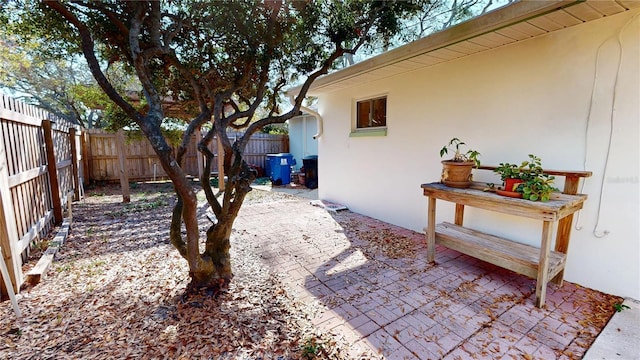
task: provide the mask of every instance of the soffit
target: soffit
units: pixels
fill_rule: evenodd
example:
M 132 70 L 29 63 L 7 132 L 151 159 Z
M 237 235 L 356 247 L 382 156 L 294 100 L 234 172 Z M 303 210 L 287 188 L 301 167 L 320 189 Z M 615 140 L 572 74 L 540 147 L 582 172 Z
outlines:
M 620 13 L 636 8 L 640 8 L 640 1 L 636 0 L 523 0 L 440 32 L 418 40 L 367 60 L 317 79 L 309 90 L 309 95 L 315 95 L 347 88 L 355 85 L 378 80 L 471 55 L 546 34 L 566 28 Z M 295 87 L 286 92 L 292 95 L 296 95 L 301 87 Z

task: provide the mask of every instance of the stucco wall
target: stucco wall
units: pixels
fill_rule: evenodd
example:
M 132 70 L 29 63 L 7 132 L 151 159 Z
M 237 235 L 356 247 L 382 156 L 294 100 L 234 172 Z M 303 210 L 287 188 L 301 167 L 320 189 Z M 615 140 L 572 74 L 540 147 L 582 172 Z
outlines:
M 288 127 L 289 131 L 289 140 L 290 152 L 296 160 L 295 170 L 299 170 L 303 165 L 303 158 L 310 155 L 318 155 L 318 141 L 312 137 L 318 132 L 317 119 L 311 115 L 301 115 L 290 119 Z
M 639 10 L 606 18 L 447 63 L 320 96 L 319 111 L 324 119 L 324 134 L 319 140 L 320 198 L 346 204 L 351 210 L 418 231 L 426 226 L 426 199 L 422 194 L 419 184 L 439 180 L 441 169 L 438 151 L 451 137 L 458 137 L 482 153 L 483 164 L 496 165 L 501 162 L 521 162 L 531 153 L 541 156 L 544 168 L 594 171 L 581 190 L 590 197 L 574 222 L 581 230 L 573 230 L 565 279 L 604 292 L 640 299 L 640 272 L 639 189 L 640 91 Z M 539 244 L 540 222 L 469 208 L 465 216 L 465 225 L 530 244 Z M 388 132 L 386 137 L 349 137 L 352 125 L 354 98 L 387 94 L 387 118 Z M 437 221 L 452 221 L 453 205 L 438 200 Z M 476 180 L 500 182 L 490 172 L 482 171 L 477 173 Z M 618 61 L 621 55 L 618 35 L 626 24 L 622 37 L 622 62 L 618 73 Z M 605 167 L 611 124 L 613 124 L 608 163 Z

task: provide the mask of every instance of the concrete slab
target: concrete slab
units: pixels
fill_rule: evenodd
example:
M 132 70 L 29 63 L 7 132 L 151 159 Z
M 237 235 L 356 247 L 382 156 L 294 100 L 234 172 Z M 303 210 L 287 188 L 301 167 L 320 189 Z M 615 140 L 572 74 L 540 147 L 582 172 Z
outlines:
M 597 360 L 604 359 L 608 360 L 615 359 L 622 359 L 627 360 L 640 359 L 640 301 L 628 299 L 623 302 L 623 305 L 630 307 L 614 314 L 614 315 L 586 353 L 583 359 L 588 360 Z
M 251 184 L 252 188 L 267 191 L 279 192 L 297 196 L 303 198 L 314 200 L 318 200 L 318 189 L 310 189 L 300 185 L 294 184 L 287 185 L 283 186 L 261 185 Z

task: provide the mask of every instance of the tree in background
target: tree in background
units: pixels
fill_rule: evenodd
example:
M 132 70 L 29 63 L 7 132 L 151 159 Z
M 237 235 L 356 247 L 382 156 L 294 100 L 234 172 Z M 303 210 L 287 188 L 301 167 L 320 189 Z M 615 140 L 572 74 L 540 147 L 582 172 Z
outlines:
M 102 90 L 91 74 L 84 57 L 70 50 L 69 46 L 62 47 L 50 46 L 60 39 L 53 39 L 51 34 L 39 22 L 21 21 L 15 16 L 30 5 L 20 2 L 0 3 L 0 60 L 0 90 L 26 103 L 35 105 L 71 122 L 79 124 L 86 128 L 110 128 L 119 126 L 118 120 L 125 116 Z M 132 91 L 136 89 L 137 84 L 120 64 L 115 63 L 104 70 L 106 75 L 119 91 Z
M 418 39 L 428 35 L 434 32 L 443 30 L 464 21 L 483 14 L 487 12 L 506 5 L 518 0 L 450 0 L 438 2 L 430 2 L 423 4 L 424 8 L 413 18 L 407 32 L 411 36 L 407 39 L 410 41 Z
M 54 59 L 28 55 L 36 44 L 22 42 L 5 32 L 6 28 L 0 26 L 0 32 L 2 36 L 0 42 L 0 85 L 4 91 L 10 91 L 11 95 L 27 103 L 33 104 L 70 121 L 88 127 L 92 126 L 96 118 L 96 113 L 87 108 L 78 95 L 83 94 L 88 91 L 96 89 L 97 85 L 86 68 L 81 64 L 64 59 Z
M 22 4 L 20 11 L 12 16 L 25 24 L 37 24 L 27 30 L 49 40 L 49 47 L 62 53 L 82 53 L 93 76 L 104 93 L 146 136 L 159 158 L 160 163 L 174 185 L 177 201 L 173 211 L 169 233 L 172 244 L 188 262 L 191 279 L 189 290 L 207 288 L 217 291 L 232 279 L 231 262 L 229 251 L 231 229 L 255 175 L 243 160 L 244 151 L 251 135 L 266 126 L 282 123 L 300 113 L 300 107 L 312 82 L 332 68 L 335 61 L 345 54 L 352 53 L 375 39 L 387 38 L 398 32 L 402 19 L 420 9 L 421 1 L 367 1 L 355 0 L 333 1 L 226 1 L 196 2 L 188 0 L 162 1 L 113 1 L 103 2 L 72 0 Z M 196 142 L 206 161 L 200 184 L 218 221 L 207 229 L 204 246 L 201 251 L 198 225 L 196 191 L 181 167 L 188 143 L 193 140 L 196 130 L 203 130 L 204 136 Z M 161 132 L 161 126 L 167 117 L 167 101 L 179 104 L 187 125 L 180 145 L 175 154 Z M 224 192 L 215 194 L 210 184 L 210 170 L 214 156 L 208 148 L 214 137 L 220 138 L 224 152 L 224 170 L 229 178 Z M 110 80 L 103 68 L 105 64 L 110 67 L 117 63 L 134 76 L 143 96 L 137 104 Z M 302 83 L 300 93 L 292 100 L 293 106 L 285 112 L 280 108 L 282 89 L 294 82 Z M 244 129 L 244 135 L 233 141 L 226 136 L 229 129 Z M 185 235 L 180 231 L 184 224 Z
M 421 10 L 403 19 L 399 31 L 391 37 L 378 37 L 373 39 L 356 54 L 347 53 L 343 57 L 340 67 L 345 67 L 395 48 L 458 24 L 462 22 L 509 4 L 519 0 L 443 0 L 439 1 L 425 1 L 420 3 Z

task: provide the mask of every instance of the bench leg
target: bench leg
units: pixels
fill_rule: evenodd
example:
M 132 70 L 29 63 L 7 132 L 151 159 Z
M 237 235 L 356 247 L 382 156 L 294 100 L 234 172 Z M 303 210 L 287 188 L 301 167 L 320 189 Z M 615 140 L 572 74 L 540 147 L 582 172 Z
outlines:
M 560 253 L 567 254 L 568 250 L 570 237 L 573 221 L 573 214 L 570 214 L 559 221 L 557 231 L 555 251 Z M 564 268 L 550 281 L 561 286 L 563 282 Z
M 544 221 L 543 224 L 539 263 L 538 268 L 538 272 L 536 284 L 536 305 L 538 308 L 542 308 L 544 304 L 546 296 L 547 284 L 549 280 L 549 275 L 548 271 L 549 265 L 549 257 L 552 234 L 552 222 L 548 221 Z
M 455 214 L 454 223 L 459 226 L 463 226 L 464 212 L 464 205 L 460 204 L 456 204 L 455 210 Z
M 435 225 L 436 203 L 436 197 L 428 197 L 428 222 L 426 234 L 427 246 L 427 261 L 431 264 L 435 262 Z
M 551 282 L 558 285 L 558 286 L 562 286 L 563 285 L 564 273 L 564 269 L 563 269 L 553 278 L 549 281 Z

